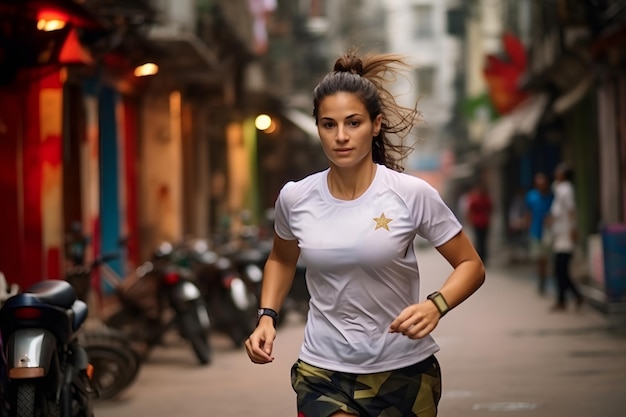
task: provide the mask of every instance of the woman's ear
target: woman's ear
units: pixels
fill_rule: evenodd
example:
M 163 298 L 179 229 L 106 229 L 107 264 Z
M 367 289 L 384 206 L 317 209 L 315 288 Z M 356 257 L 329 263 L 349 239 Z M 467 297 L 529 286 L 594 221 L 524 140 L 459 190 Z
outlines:
M 373 121 L 373 136 L 376 137 L 380 134 L 380 132 L 382 124 L 382 115 L 380 114 L 378 115 L 377 115 Z

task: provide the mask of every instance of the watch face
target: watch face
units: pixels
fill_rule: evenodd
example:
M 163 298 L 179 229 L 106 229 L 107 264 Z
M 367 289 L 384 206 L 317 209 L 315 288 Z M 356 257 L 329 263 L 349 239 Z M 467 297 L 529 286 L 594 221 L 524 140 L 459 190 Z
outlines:
M 445 303 L 440 295 L 437 296 L 433 298 L 433 300 L 435 303 L 438 309 L 442 312 L 446 310 L 447 308 L 446 304 Z
M 434 293 L 428 296 L 428 297 L 436 306 L 442 315 L 446 313 L 447 312 L 449 308 L 442 294 L 438 293 Z

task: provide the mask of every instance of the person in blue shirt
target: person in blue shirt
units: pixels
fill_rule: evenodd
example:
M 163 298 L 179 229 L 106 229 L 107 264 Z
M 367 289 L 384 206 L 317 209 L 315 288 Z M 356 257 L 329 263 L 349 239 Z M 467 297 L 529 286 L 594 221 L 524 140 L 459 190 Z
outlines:
M 545 294 L 546 288 L 548 265 L 551 252 L 549 233 L 546 229 L 545 221 L 550 212 L 550 208 L 553 200 L 553 195 L 548 178 L 544 173 L 538 172 L 534 178 L 534 188 L 528 191 L 525 198 L 527 210 L 527 222 L 529 229 L 529 249 L 530 255 L 536 264 L 539 288 L 538 289 L 540 294 Z

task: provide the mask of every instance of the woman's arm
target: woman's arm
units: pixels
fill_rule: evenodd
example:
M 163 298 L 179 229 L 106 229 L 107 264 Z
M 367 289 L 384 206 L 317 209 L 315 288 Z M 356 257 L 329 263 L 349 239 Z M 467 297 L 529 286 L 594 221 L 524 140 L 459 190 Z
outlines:
M 259 307 L 264 308 L 270 308 L 279 311 L 291 287 L 294 278 L 296 266 L 300 251 L 296 240 L 289 241 L 284 240 L 274 234 L 273 246 L 264 268 L 263 280 Z
M 475 292 L 483 283 L 485 279 L 485 269 L 483 263 L 475 249 L 467 236 L 463 231 L 456 235 L 456 236 L 446 243 L 436 248 L 439 252 L 449 263 L 454 269 L 440 290 L 450 308 L 457 306 Z
M 443 296 L 450 309 L 460 304 L 478 289 L 483 283 L 485 279 L 485 269 L 481 259 L 465 233 L 462 231 L 446 243 L 436 248 L 439 252 L 449 263 L 454 269 L 439 291 Z M 432 301 L 428 300 L 406 307 L 391 324 L 390 331 L 402 333 L 413 340 L 424 337 L 435 329 L 441 316 L 440 312 Z
M 279 238 L 275 232 L 272 249 L 264 268 L 263 280 L 259 308 L 270 308 L 279 311 L 291 287 L 294 277 L 296 266 L 300 251 L 296 240 L 290 241 Z M 247 352 L 252 362 L 261 364 L 271 362 L 275 359 L 271 355 L 276 334 L 272 318 L 268 316 L 262 316 L 259 320 L 256 328 L 245 343 Z

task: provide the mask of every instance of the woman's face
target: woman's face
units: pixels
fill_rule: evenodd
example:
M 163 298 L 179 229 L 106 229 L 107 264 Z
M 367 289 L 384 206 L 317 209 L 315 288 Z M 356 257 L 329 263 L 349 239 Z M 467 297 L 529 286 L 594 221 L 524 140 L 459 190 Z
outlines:
M 322 99 L 318 107 L 318 130 L 324 152 L 332 164 L 338 167 L 353 167 L 365 161 L 371 162 L 372 140 L 379 133 L 381 126 L 381 115 L 377 116 L 372 123 L 365 106 L 354 93 L 339 92 Z

